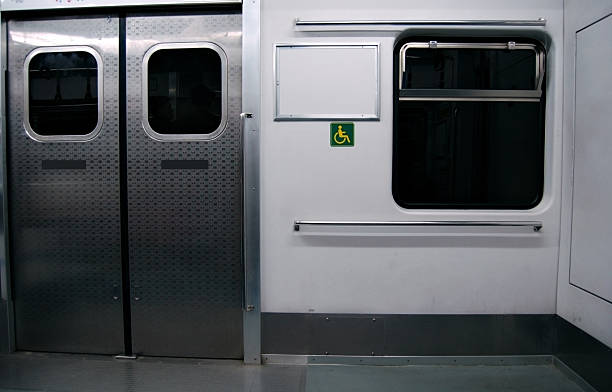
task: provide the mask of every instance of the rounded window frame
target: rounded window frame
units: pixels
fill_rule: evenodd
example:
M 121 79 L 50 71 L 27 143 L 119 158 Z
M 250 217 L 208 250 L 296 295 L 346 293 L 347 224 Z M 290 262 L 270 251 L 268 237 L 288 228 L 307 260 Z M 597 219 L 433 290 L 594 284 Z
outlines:
M 88 142 L 94 139 L 100 134 L 104 120 L 104 76 L 102 57 L 98 51 L 91 46 L 83 45 L 76 45 L 74 46 L 59 46 L 39 47 L 31 51 L 26 57 L 24 63 L 24 118 L 23 123 L 25 131 L 28 137 L 38 142 Z M 29 67 L 32 60 L 35 56 L 44 53 L 65 53 L 68 52 L 85 52 L 91 54 L 96 61 L 97 67 L 97 110 L 98 118 L 95 128 L 89 133 L 82 135 L 42 135 L 37 133 L 31 126 L 30 121 Z
M 159 43 L 152 46 L 145 52 L 142 62 L 141 99 L 142 106 L 141 111 L 141 120 L 144 131 L 151 139 L 162 142 L 193 141 L 210 141 L 216 139 L 221 136 L 227 127 L 228 121 L 228 79 L 227 75 L 228 61 L 226 53 L 221 46 L 212 42 L 186 42 L 182 43 L 175 42 L 171 43 Z M 149 109 L 148 90 L 148 67 L 151 56 L 155 53 L 161 50 L 186 49 L 200 49 L 202 48 L 211 49 L 217 53 L 220 59 L 221 65 L 221 117 L 219 125 L 213 132 L 205 134 L 164 134 L 156 132 L 151 126 L 148 120 Z
M 391 169 L 391 195 L 395 205 L 403 211 L 447 212 L 490 213 L 495 213 L 503 211 L 520 212 L 531 212 L 537 209 L 547 197 L 546 176 L 547 171 L 546 154 L 549 147 L 546 143 L 547 129 L 547 98 L 548 52 L 544 43 L 536 38 L 527 36 L 516 35 L 464 36 L 430 36 L 424 35 L 410 36 L 406 35 L 399 38 L 394 42 L 393 57 L 394 76 L 393 85 L 393 155 Z M 502 205 L 434 203 L 402 203 L 396 191 L 395 168 L 397 113 L 401 87 L 402 71 L 400 57 L 404 55 L 403 48 L 431 48 L 440 47 L 439 43 L 450 48 L 458 48 L 509 49 L 512 43 L 512 49 L 531 50 L 536 54 L 536 81 L 534 89 L 528 90 L 507 90 L 519 92 L 533 92 L 534 97 L 539 96 L 538 100 L 543 103 L 542 112 L 542 144 L 541 159 L 542 163 L 541 182 L 536 198 L 530 204 L 520 205 Z M 447 101 L 448 97 L 438 97 L 430 101 Z M 512 98 L 505 97 L 500 101 L 512 101 Z M 492 96 L 489 100 L 496 101 L 499 97 Z M 465 100 L 471 100 L 471 96 L 467 95 Z M 434 91 L 437 89 L 421 89 Z M 415 101 L 424 100 L 419 97 Z

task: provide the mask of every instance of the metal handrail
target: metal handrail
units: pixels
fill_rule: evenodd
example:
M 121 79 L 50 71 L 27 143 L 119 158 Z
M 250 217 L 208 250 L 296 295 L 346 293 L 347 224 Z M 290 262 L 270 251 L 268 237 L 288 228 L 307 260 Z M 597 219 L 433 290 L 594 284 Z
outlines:
M 543 226 L 542 221 L 312 221 L 296 220 L 294 223 L 294 231 L 300 231 L 301 226 L 331 226 L 354 227 L 364 226 L 377 227 L 412 227 L 417 226 L 440 227 L 456 226 L 463 227 L 532 227 L 535 232 L 539 232 Z
M 451 26 L 462 25 L 485 26 L 546 26 L 546 19 L 540 18 L 533 20 L 303 20 L 296 17 L 295 26 L 343 26 L 366 25 L 398 25 L 402 26 L 419 25 L 436 25 Z
M 465 89 L 399 89 L 399 101 L 511 101 L 536 102 L 540 101 L 542 92 L 537 90 L 487 90 Z
M 249 294 L 248 280 L 247 278 L 249 274 L 248 267 L 247 263 L 244 263 L 244 268 L 243 273 L 245 278 L 243 284 L 242 307 L 246 312 L 250 312 L 255 310 L 255 306 L 253 304 L 249 304 L 248 298 Z M 253 119 L 253 113 L 248 112 L 244 112 L 239 114 L 240 122 L 240 137 L 244 140 L 245 136 L 246 122 L 247 119 Z M 243 178 L 246 178 L 246 166 L 243 166 Z M 246 148 L 246 144 L 243 144 L 243 148 Z M 246 231 L 242 234 L 246 237 Z M 246 222 L 246 215 L 243 217 Z M 247 154 L 243 150 L 243 155 Z M 244 197 L 246 198 L 246 193 Z M 246 254 L 244 256 L 246 259 Z

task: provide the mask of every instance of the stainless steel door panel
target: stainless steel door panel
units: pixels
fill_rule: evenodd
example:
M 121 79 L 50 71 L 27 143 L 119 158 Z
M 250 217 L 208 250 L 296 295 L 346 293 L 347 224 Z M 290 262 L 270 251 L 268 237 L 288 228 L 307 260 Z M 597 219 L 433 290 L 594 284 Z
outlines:
M 98 16 L 75 18 L 56 18 L 52 20 L 11 20 L 8 25 L 9 36 L 8 131 L 9 199 L 17 348 L 21 350 L 116 354 L 123 351 L 123 333 L 121 293 L 118 100 L 118 18 Z M 87 46 L 100 55 L 103 72 L 103 122 L 99 133 L 93 140 L 85 142 L 39 142 L 29 137 L 24 128 L 25 113 L 24 100 L 24 64 L 29 53 L 39 47 Z M 78 163 L 74 168 L 65 162 Z M 75 119 L 65 118 L 68 123 Z
M 241 105 L 241 14 L 211 14 L 197 15 L 132 15 L 127 18 L 128 125 L 127 146 L 129 252 L 132 295 L 132 335 L 135 354 L 226 358 L 242 358 L 242 297 L 243 293 L 242 230 L 241 136 L 239 126 L 239 116 Z M 213 140 L 185 141 L 158 141 L 150 137 L 143 128 L 142 79 L 143 56 L 157 43 L 182 43 L 211 42 L 220 47 L 227 57 L 227 128 Z M 196 170 L 183 168 L 163 168 L 162 161 L 208 161 L 207 166 Z

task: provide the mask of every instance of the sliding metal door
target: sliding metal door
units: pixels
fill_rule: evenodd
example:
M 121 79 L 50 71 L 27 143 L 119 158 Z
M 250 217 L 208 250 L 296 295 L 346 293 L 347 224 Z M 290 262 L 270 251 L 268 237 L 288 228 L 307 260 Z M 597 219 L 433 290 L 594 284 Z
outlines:
M 197 15 L 128 15 L 126 24 L 127 50 L 127 182 L 132 331 L 134 354 L 189 357 L 242 358 L 242 299 L 243 295 L 241 145 L 239 118 L 241 103 L 241 15 L 237 13 L 212 13 Z
M 241 101 L 241 14 L 224 12 L 182 15 L 128 15 L 124 20 L 114 17 L 60 17 L 36 20 L 10 20 L 9 25 L 9 125 L 8 144 L 10 229 L 14 287 L 17 348 L 21 350 L 116 354 L 124 352 L 146 355 L 241 358 L 243 354 L 242 329 L 243 274 L 242 253 L 242 147 L 239 120 Z M 130 286 L 130 307 L 123 307 L 122 277 Z M 123 345 L 125 328 L 133 347 Z M 122 245 L 126 250 L 122 274 Z M 121 56 L 124 41 L 126 57 Z M 120 120 L 125 112 L 126 126 Z
M 8 25 L 8 165 L 11 253 L 13 275 L 17 350 L 116 354 L 123 351 L 123 319 L 121 293 L 118 100 L 118 19 L 114 17 L 91 17 L 24 20 L 11 20 Z

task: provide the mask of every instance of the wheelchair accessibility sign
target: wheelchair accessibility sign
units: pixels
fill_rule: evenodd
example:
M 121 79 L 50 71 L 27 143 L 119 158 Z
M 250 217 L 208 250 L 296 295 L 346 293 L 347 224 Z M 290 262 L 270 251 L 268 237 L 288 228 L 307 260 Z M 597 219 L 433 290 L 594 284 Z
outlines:
M 354 123 L 331 123 L 330 128 L 330 143 L 331 147 L 354 147 Z

